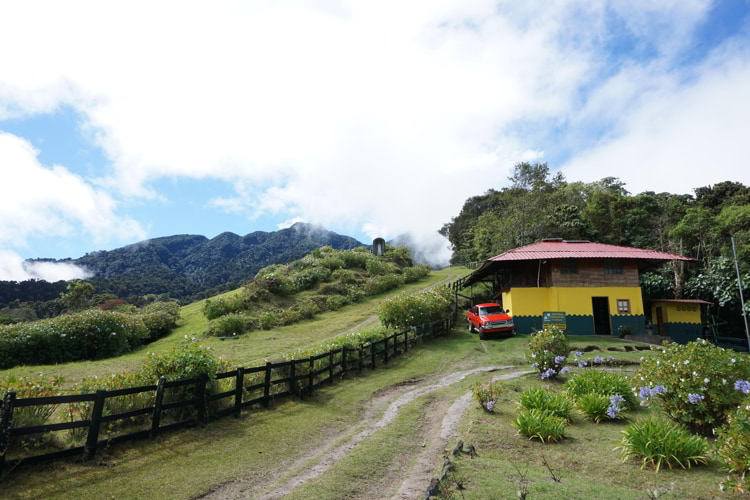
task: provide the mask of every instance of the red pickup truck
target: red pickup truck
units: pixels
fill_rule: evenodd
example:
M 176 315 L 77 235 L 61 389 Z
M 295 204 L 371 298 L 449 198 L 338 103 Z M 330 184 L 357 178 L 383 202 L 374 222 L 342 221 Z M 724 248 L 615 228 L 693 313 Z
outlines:
M 473 306 L 467 313 L 468 325 L 469 332 L 479 331 L 480 339 L 487 339 L 487 334 L 494 333 L 515 335 L 514 323 L 512 317 L 506 313 L 500 305 L 496 303 L 484 303 Z

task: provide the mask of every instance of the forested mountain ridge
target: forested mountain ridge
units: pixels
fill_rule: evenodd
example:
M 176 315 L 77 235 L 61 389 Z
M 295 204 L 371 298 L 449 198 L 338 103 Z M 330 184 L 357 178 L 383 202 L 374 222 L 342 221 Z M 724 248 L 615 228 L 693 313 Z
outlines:
M 316 248 L 328 245 L 336 249 L 351 249 L 364 245 L 355 239 L 307 223 L 297 223 L 288 228 L 272 232 L 256 231 L 243 236 L 225 232 L 211 239 L 198 235 L 177 235 L 151 239 L 109 251 L 91 252 L 80 258 L 55 261 L 74 264 L 84 268 L 94 275 L 88 279 L 95 287 L 98 294 L 111 293 L 123 298 L 153 294 L 167 294 L 172 298 L 182 299 L 186 301 L 222 290 L 233 288 L 252 277 L 262 268 L 272 264 L 285 263 L 298 259 Z M 3 289 L 9 287 L 12 282 L 0 282 L 0 297 Z M 25 296 L 19 300 L 40 300 Z
M 468 198 L 459 214 L 438 231 L 448 238 L 453 250 L 452 263 L 481 261 L 510 249 L 548 238 L 580 239 L 604 243 L 665 251 L 696 258 L 696 264 L 668 263 L 656 271 L 642 274 L 641 283 L 645 297 L 701 298 L 715 303 L 722 317 L 732 322 L 741 321 L 737 279 L 732 252 L 731 236 L 735 237 L 737 254 L 746 298 L 750 289 L 750 188 L 738 182 L 727 181 L 694 189 L 694 195 L 649 191 L 631 195 L 617 178 L 607 177 L 592 183 L 567 182 L 562 174 L 551 175 L 547 164 L 521 163 L 515 166 L 510 186 L 499 190 L 490 188 L 482 195 Z

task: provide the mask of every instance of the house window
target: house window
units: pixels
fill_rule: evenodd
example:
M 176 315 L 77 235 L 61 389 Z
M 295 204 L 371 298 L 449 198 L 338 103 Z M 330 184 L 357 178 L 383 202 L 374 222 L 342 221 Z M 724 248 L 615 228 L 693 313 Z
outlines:
M 605 274 L 613 275 L 616 274 L 623 274 L 622 265 L 622 261 L 619 259 L 606 259 L 604 266 Z
M 630 306 L 629 299 L 618 299 L 617 301 L 617 305 L 618 313 L 621 314 L 629 314 L 630 312 Z
M 577 260 L 573 259 L 563 259 L 561 262 L 561 274 L 578 274 Z

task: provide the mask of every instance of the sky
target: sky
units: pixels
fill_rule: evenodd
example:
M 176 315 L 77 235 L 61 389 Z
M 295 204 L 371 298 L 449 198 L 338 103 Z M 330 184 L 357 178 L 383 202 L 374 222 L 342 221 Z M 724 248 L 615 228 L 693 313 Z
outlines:
M 435 232 L 458 213 L 468 197 L 508 186 L 512 167 L 519 162 L 544 162 L 571 181 L 593 181 L 609 176 L 621 178 L 629 192 L 693 193 L 694 188 L 728 180 L 750 185 L 750 0 L 487 1 L 483 0 L 343 1 L 133 2 L 0 2 L 0 279 L 69 279 L 86 275 L 76 266 L 26 263 L 29 258 L 74 258 L 146 239 L 176 234 L 201 234 L 210 238 L 226 230 L 242 235 L 258 230 L 273 231 L 303 220 L 369 243 L 375 236 L 390 238 L 408 232 L 429 246 L 447 247 Z

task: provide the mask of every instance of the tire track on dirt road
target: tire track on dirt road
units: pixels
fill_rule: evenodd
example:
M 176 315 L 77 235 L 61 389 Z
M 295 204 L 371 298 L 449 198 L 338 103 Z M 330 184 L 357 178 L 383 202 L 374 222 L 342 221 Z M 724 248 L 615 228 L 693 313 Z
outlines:
M 263 477 L 263 485 L 273 484 L 269 490 L 251 478 L 239 478 L 235 481 L 220 486 L 200 498 L 204 500 L 230 500 L 250 498 L 261 500 L 277 499 L 289 494 L 305 483 L 320 476 L 355 449 L 359 444 L 378 430 L 387 426 L 397 417 L 402 407 L 419 397 L 459 382 L 468 376 L 478 373 L 495 371 L 513 368 L 513 366 L 488 366 L 452 373 L 441 378 L 436 382 L 414 388 L 402 394 L 390 403 L 381 417 L 375 421 L 373 415 L 378 414 L 377 406 L 383 407 L 393 395 L 393 391 L 387 391 L 378 395 L 370 402 L 371 406 L 365 413 L 365 420 L 340 433 L 344 438 L 343 443 L 325 445 L 301 456 L 288 466 L 286 470 L 302 470 L 291 476 L 286 476 L 282 473 Z M 404 384 L 396 385 L 396 392 L 403 392 Z

